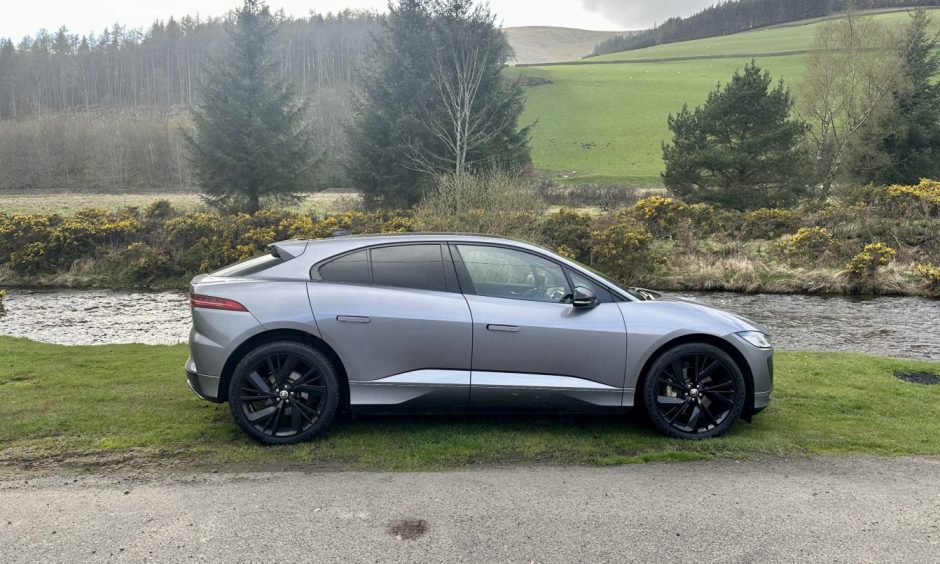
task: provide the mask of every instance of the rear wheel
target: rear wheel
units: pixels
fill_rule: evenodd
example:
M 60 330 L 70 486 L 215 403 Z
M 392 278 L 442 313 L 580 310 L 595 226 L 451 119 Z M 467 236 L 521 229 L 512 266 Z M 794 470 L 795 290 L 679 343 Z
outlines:
M 264 344 L 248 353 L 235 368 L 229 389 L 229 405 L 235 421 L 252 439 L 267 444 L 291 444 L 311 439 L 328 426 L 337 410 L 340 392 L 336 371 L 329 359 L 319 351 L 303 343 L 283 341 Z
M 745 403 L 745 382 L 740 367 L 728 354 L 719 348 L 705 343 L 691 343 L 678 346 L 667 351 L 654 362 L 647 376 L 643 391 L 644 405 L 654 425 L 666 435 L 686 439 L 701 439 L 715 437 L 726 433 L 741 414 Z

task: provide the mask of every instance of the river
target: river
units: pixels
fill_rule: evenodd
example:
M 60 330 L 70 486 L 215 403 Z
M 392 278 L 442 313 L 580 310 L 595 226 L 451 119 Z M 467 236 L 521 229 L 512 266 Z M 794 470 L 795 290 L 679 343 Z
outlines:
M 716 293 L 681 293 L 682 296 L 744 315 L 768 327 L 778 348 L 783 350 L 848 351 L 940 361 L 940 301 L 914 297 L 894 297 L 862 298 L 791 295 Z M 61 290 L 51 291 L 9 290 L 4 301 L 4 313 L 0 315 L 0 334 L 24 337 L 38 341 L 71 345 L 129 343 L 174 344 L 187 340 L 190 321 L 187 296 L 176 292 L 137 292 L 98 290 Z

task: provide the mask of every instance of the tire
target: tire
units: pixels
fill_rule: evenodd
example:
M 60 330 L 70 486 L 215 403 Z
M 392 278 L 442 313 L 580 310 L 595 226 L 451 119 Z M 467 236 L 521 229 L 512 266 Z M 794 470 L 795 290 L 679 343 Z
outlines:
M 236 366 L 229 387 L 229 406 L 235 422 L 249 437 L 263 444 L 291 444 L 309 440 L 321 433 L 331 422 L 336 412 L 340 397 L 340 387 L 336 369 L 324 354 L 308 345 L 292 341 L 279 341 L 264 344 L 250 351 Z
M 705 343 L 689 343 L 667 350 L 651 366 L 644 383 L 643 392 L 643 403 L 649 417 L 656 428 L 665 435 L 677 438 L 694 440 L 717 437 L 729 431 L 742 412 L 745 404 L 745 380 L 740 368 L 731 356 L 716 346 Z

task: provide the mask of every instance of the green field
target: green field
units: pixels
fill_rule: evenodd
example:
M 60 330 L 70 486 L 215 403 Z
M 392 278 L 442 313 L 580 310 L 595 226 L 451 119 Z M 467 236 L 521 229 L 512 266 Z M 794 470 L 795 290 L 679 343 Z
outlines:
M 191 468 L 240 468 L 247 469 L 308 468 L 424 470 L 494 464 L 618 464 L 648 461 L 830 454 L 901 455 L 940 455 L 940 387 L 909 383 L 893 377 L 895 371 L 939 371 L 940 364 L 839 353 L 826 354 L 782 352 L 777 355 L 774 401 L 751 425 L 740 421 L 728 435 L 716 440 L 690 442 L 664 438 L 637 416 L 591 417 L 534 416 L 524 417 L 375 417 L 338 420 L 322 438 L 306 444 L 265 448 L 248 440 L 233 423 L 227 407 L 198 400 L 186 386 L 182 368 L 187 354 L 185 346 L 114 345 L 65 347 L 0 336 L 0 472 L 32 471 Z
M 753 58 L 776 79 L 783 78 L 795 90 L 805 72 L 806 56 L 819 22 L 778 27 L 721 37 L 672 44 L 598 57 L 567 65 L 517 68 L 510 72 L 550 79 L 553 83 L 529 87 L 524 123 L 537 122 L 532 139 L 533 160 L 537 169 L 551 173 L 554 177 L 571 182 L 622 183 L 657 186 L 662 168 L 661 143 L 669 138 L 667 116 L 679 111 L 686 102 L 691 106 L 700 105 L 718 82 L 726 83 L 735 70 L 741 68 Z M 876 15 L 877 20 L 890 25 L 901 25 L 909 16 L 902 12 Z M 935 26 L 940 27 L 940 12 L 934 10 Z M 648 61 L 606 64 L 602 61 Z M 802 52 L 798 54 L 772 55 L 767 53 Z

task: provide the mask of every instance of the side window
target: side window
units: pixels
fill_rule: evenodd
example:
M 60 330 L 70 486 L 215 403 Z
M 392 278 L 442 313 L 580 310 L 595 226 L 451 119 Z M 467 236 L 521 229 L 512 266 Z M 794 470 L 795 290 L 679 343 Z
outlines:
M 590 289 L 597 297 L 597 303 L 608 303 L 613 301 L 613 300 L 609 291 L 587 278 L 569 269 L 569 274 L 573 284 L 576 286 L 581 286 Z
M 368 251 L 364 250 L 340 257 L 320 266 L 318 270 L 319 274 L 323 281 L 341 283 L 370 284 L 372 279 L 368 257 Z
M 378 285 L 436 291 L 447 291 L 441 247 L 438 243 L 437 244 L 407 245 L 375 248 L 371 250 L 371 255 L 374 284 Z
M 476 294 L 484 296 L 555 303 L 563 302 L 570 292 L 563 270 L 559 265 L 536 255 L 506 248 L 471 245 L 456 245 Z

